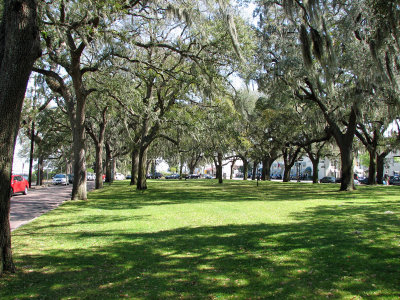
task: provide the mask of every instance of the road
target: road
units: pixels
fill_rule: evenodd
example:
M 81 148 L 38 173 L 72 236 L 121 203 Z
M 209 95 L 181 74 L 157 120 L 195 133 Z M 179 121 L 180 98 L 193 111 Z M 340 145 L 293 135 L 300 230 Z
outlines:
M 57 207 L 62 203 L 70 199 L 72 190 L 72 184 L 67 186 L 50 186 L 37 189 L 30 189 L 28 195 L 15 194 L 11 199 L 10 222 L 11 231 L 29 222 L 43 214 Z M 88 191 L 94 188 L 94 181 L 88 181 Z

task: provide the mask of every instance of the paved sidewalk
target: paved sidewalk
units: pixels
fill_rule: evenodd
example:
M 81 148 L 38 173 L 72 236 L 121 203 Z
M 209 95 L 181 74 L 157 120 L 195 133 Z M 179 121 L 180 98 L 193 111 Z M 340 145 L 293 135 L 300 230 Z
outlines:
M 72 189 L 72 185 L 67 186 L 52 186 L 35 189 L 30 189 L 28 195 L 21 195 L 19 194 L 15 195 L 11 198 L 10 223 L 11 231 L 29 222 L 43 214 L 57 207 L 65 201 L 70 200 Z M 94 182 L 88 182 L 88 191 L 94 188 Z

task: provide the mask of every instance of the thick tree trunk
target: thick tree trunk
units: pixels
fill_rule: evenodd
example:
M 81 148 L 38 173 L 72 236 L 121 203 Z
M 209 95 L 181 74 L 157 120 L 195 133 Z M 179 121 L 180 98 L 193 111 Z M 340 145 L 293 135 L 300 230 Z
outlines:
M 312 175 L 313 184 L 314 184 L 318 183 L 318 179 L 319 167 L 318 168 L 319 162 L 319 157 L 316 157 L 316 158 L 312 160 L 313 170 L 313 177 Z
M 289 182 L 290 180 L 290 175 L 291 167 L 290 167 L 286 165 L 285 164 L 283 178 L 283 182 Z
M 183 166 L 184 164 L 182 155 L 180 155 L 180 163 L 179 170 L 180 180 L 182 180 Z
M 23 101 L 29 76 L 34 62 L 40 55 L 40 46 L 36 12 L 37 8 L 37 4 L 35 0 L 5 0 L 3 3 L 3 15 L 0 30 L 0 276 L 5 272 L 12 272 L 16 270 L 13 262 L 11 248 L 11 237 L 9 220 L 10 204 L 10 191 L 13 156 L 16 139 L 18 131 Z
M 384 152 L 380 154 L 377 154 L 376 158 L 377 164 L 377 176 L 376 180 L 378 184 L 383 184 L 384 174 L 384 169 L 385 159 L 388 154 L 388 152 Z
M 189 172 L 190 174 L 194 174 L 195 170 L 195 166 L 193 166 L 189 165 Z
M 138 181 L 138 177 L 139 159 L 139 153 L 137 149 L 135 148 L 136 149 L 132 150 L 131 157 L 131 178 L 130 185 L 136 185 Z
M 248 178 L 248 161 L 245 157 L 241 157 L 241 159 L 243 163 L 243 171 L 244 175 L 243 180 L 247 180 Z
M 106 142 L 105 144 L 106 152 L 106 175 L 105 182 L 110 183 L 114 182 L 113 181 L 112 166 L 113 156 L 112 158 L 112 153 L 110 145 Z
M 236 160 L 235 159 L 233 160 L 232 161 L 230 169 L 230 178 L 232 181 L 233 177 L 234 168 Z
M 72 193 L 71 200 L 87 200 L 87 195 L 86 162 L 85 139 L 86 141 L 85 132 L 85 128 L 84 124 L 85 120 L 85 101 L 78 101 L 77 106 L 76 120 L 73 135 L 74 141 L 73 145 L 74 151 L 74 177 Z
M 342 177 L 341 178 L 341 185 L 340 190 L 343 191 L 348 191 L 353 190 L 355 189 L 354 184 L 353 158 L 352 147 L 352 143 L 344 143 L 340 145 L 339 146 L 340 150 L 341 162 Z
M 257 168 L 257 164 L 258 165 L 257 161 L 254 161 L 253 164 L 252 176 L 252 180 L 255 180 L 257 175 L 257 170 L 258 172 Z
M 282 153 L 284 161 L 284 167 L 283 182 L 289 182 L 290 180 L 290 173 L 291 169 L 294 165 L 300 152 L 300 147 L 296 147 L 298 148 L 295 150 L 292 148 L 287 148 L 283 149 Z
M 319 154 L 317 154 L 313 155 L 313 154 L 311 151 L 311 147 L 308 149 L 306 149 L 307 154 L 312 163 L 313 169 L 313 173 L 312 177 L 313 183 L 314 184 L 318 183 L 318 177 L 319 169 L 318 167 L 320 159 Z
M 43 179 L 44 175 L 43 166 L 44 159 L 43 155 L 40 155 L 38 159 L 37 175 L 37 179 L 36 182 L 37 186 L 41 186 L 43 183 Z
M 139 152 L 139 158 L 138 171 L 137 190 L 146 190 L 147 188 L 146 176 L 147 162 L 147 158 L 148 146 L 141 146 Z
M 223 182 L 222 163 L 223 165 L 222 153 L 218 152 L 217 155 L 217 162 L 216 166 L 217 172 L 217 176 L 219 184 L 222 184 Z
M 270 173 L 271 173 L 270 170 L 272 165 L 275 160 L 275 158 L 270 156 L 265 156 L 262 161 L 263 165 L 262 174 L 261 179 L 264 180 L 271 180 Z
M 371 185 L 376 185 L 376 148 L 372 148 L 374 149 L 370 149 L 369 154 L 370 161 L 369 164 L 369 169 L 368 184 Z
M 101 143 L 100 145 L 96 145 L 96 156 L 95 160 L 96 168 L 96 174 L 95 189 L 99 189 L 103 188 L 103 146 Z

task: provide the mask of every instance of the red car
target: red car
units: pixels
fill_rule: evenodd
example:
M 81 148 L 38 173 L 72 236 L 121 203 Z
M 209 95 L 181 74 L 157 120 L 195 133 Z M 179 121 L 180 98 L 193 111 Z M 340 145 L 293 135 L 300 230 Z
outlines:
M 11 180 L 11 191 L 10 196 L 11 196 L 16 193 L 22 192 L 25 195 L 29 194 L 28 193 L 29 184 L 28 182 L 23 176 L 19 175 L 12 175 Z

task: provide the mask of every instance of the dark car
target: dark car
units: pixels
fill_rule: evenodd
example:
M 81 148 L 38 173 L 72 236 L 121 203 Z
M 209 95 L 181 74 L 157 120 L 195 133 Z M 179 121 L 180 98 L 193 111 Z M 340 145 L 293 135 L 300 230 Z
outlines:
M 394 185 L 394 183 L 392 182 L 398 181 L 400 177 L 396 176 L 390 176 L 389 179 L 389 185 Z
M 400 184 L 400 177 L 393 177 L 393 178 L 390 182 L 389 180 L 389 185 L 395 185 L 399 186 Z
M 154 172 L 156 173 L 152 174 L 151 178 L 154 179 L 159 179 L 163 177 L 163 174 L 158 172 Z
M 206 179 L 213 179 L 214 178 L 211 174 L 207 174 L 203 177 Z
M 200 174 L 190 174 L 186 176 L 186 179 L 196 179 L 200 178 Z
M 164 177 L 167 179 L 180 179 L 180 175 L 178 174 L 171 174 Z
M 29 184 L 28 182 L 23 176 L 19 175 L 12 175 L 11 180 L 11 189 L 10 196 L 11 196 L 16 193 L 22 192 L 25 195 L 29 194 L 28 193 Z
M 335 183 L 336 181 L 335 177 L 327 176 L 325 178 L 324 176 L 321 180 L 320 178 L 320 183 Z

